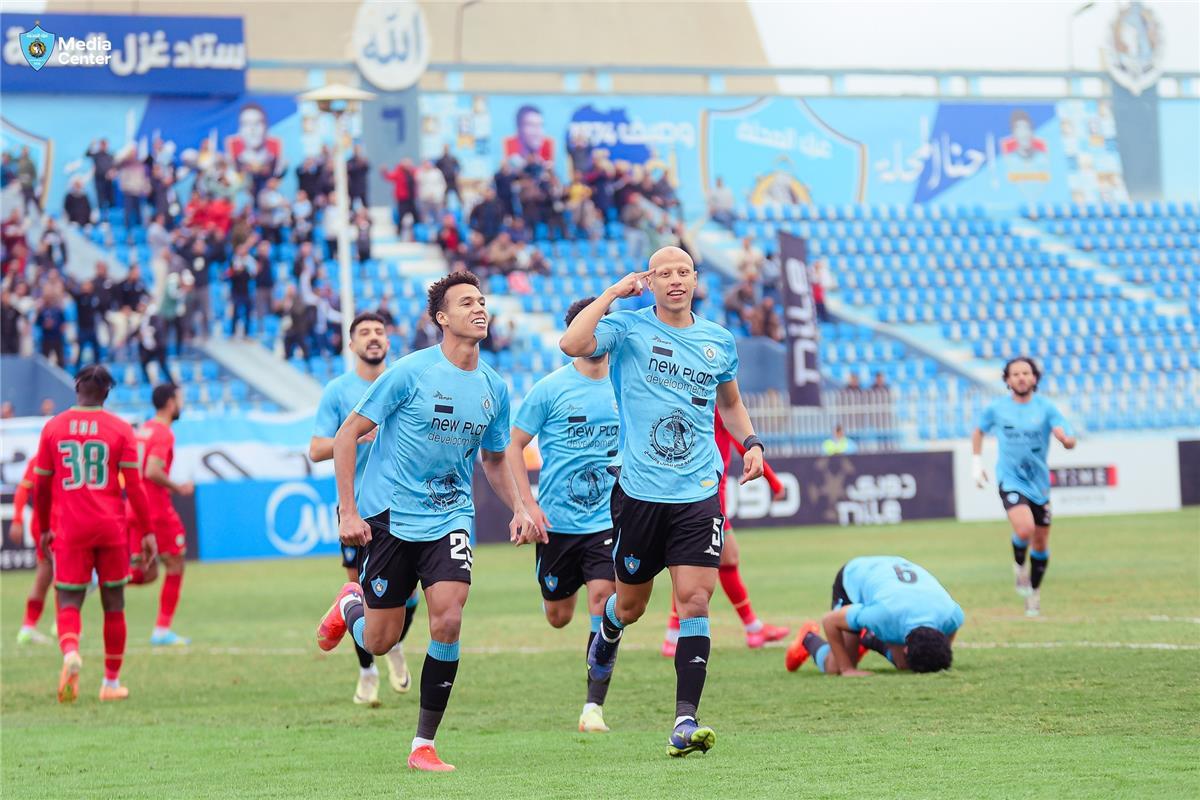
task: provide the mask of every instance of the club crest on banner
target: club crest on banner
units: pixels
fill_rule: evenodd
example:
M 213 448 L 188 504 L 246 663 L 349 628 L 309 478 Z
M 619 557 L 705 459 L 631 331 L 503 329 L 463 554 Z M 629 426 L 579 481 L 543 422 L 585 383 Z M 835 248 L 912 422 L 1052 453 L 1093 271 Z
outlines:
M 1107 69 L 1114 81 L 1136 95 L 1155 85 L 1160 77 L 1163 48 L 1162 28 L 1153 11 L 1140 2 L 1134 2 L 1119 11 L 1112 23 L 1102 50 Z
M 56 38 L 54 34 L 43 29 L 38 22 L 28 31 L 19 34 L 19 40 L 22 54 L 27 62 L 35 71 L 39 71 L 49 60 L 54 50 Z

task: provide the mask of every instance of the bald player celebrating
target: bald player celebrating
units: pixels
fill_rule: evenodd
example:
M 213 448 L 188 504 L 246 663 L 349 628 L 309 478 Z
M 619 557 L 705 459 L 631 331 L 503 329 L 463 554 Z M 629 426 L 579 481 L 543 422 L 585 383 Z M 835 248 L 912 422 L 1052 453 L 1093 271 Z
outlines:
M 675 663 L 677 677 L 675 726 L 668 743 L 668 754 L 677 757 L 710 749 L 716 741 L 713 729 L 698 723 L 697 715 L 710 655 L 709 602 L 716 583 L 723 544 L 723 519 L 717 494 L 724 467 L 714 437 L 714 404 L 732 435 L 746 447 L 742 483 L 759 478 L 763 471 L 763 445 L 754 432 L 736 383 L 738 359 L 733 336 L 726 329 L 692 314 L 691 307 L 698 280 L 692 258 L 679 247 L 665 247 L 652 255 L 647 272 L 626 275 L 576 316 L 559 343 L 564 353 L 573 358 L 607 355 L 620 416 L 619 468 L 610 503 L 617 542 L 614 550 L 616 590 L 606 601 L 599 634 L 587 653 L 590 678 L 605 681 L 613 669 L 623 629 L 644 614 L 656 575 L 667 567 L 671 576 L 675 601 L 681 620 Z M 654 295 L 655 305 L 636 311 L 620 311 L 604 316 L 616 300 L 640 295 L 648 288 Z

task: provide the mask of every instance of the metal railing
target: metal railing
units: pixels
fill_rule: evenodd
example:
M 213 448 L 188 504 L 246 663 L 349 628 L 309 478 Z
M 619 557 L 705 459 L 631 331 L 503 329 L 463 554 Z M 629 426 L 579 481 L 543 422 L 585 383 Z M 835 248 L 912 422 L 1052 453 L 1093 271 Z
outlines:
M 789 405 L 787 396 L 773 391 L 744 397 L 745 402 L 757 432 L 772 453 L 785 456 L 821 454 L 824 441 L 833 437 L 835 427 L 840 425 L 858 450 L 874 452 L 894 450 L 899 446 L 902 438 L 897 419 L 895 400 L 890 391 L 873 391 L 827 390 L 823 392 L 823 405 L 818 407 L 794 407 Z

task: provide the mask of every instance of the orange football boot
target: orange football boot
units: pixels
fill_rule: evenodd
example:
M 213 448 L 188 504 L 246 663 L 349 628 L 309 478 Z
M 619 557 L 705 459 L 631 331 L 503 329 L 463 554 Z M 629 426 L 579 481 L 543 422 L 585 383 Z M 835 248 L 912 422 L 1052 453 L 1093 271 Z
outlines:
M 455 767 L 442 761 L 432 745 L 423 745 L 412 751 L 408 760 L 408 767 L 414 770 L 436 772 L 447 772 L 454 771 Z
M 804 640 L 807 634 L 812 633 L 820 634 L 820 628 L 817 622 L 809 620 L 802 625 L 797 635 L 786 651 L 785 662 L 786 669 L 790 672 L 796 671 L 808 658 L 809 654 L 804 645 Z
M 362 591 L 360 585 L 354 582 L 347 582 L 341 589 L 330 608 L 321 620 L 317 630 L 317 644 L 323 651 L 330 651 L 336 647 L 346 633 L 346 623 L 342 613 L 341 602 L 347 595 L 356 594 L 361 597 Z

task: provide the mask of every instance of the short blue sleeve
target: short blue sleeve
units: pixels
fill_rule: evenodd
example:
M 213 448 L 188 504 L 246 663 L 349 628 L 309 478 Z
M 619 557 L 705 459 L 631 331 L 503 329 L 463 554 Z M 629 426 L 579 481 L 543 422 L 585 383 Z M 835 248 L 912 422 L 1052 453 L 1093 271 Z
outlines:
M 336 385 L 330 384 L 323 393 L 317 410 L 313 436 L 334 438 L 342 421 L 339 416 L 336 400 Z
M 515 418 L 514 425 L 532 436 L 537 436 L 545 423 L 548 412 L 549 399 L 544 388 L 544 382 L 539 381 L 531 390 L 524 400 Z
M 989 404 L 982 412 L 978 421 L 978 428 L 985 433 L 990 432 L 994 426 L 995 423 L 993 406 Z
M 739 358 L 735 340 L 731 336 L 727 344 L 729 359 L 727 368 L 722 372 L 718 374 L 716 379 L 718 383 L 726 383 L 732 381 L 736 378 L 739 367 Z
M 637 318 L 636 313 L 631 311 L 619 311 L 603 317 L 598 323 L 594 334 L 597 342 L 596 348 L 592 355 L 597 356 L 607 353 L 611 353 L 620 347 L 633 323 Z
M 506 449 L 510 441 L 510 404 L 507 386 L 500 382 L 497 394 L 497 413 L 485 432 L 480 444 L 481 448 L 493 452 L 500 452 Z
M 354 408 L 355 412 L 379 424 L 398 407 L 407 400 L 411 392 L 412 369 L 402 361 L 390 368 L 372 384 Z

